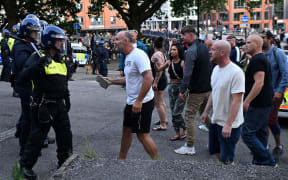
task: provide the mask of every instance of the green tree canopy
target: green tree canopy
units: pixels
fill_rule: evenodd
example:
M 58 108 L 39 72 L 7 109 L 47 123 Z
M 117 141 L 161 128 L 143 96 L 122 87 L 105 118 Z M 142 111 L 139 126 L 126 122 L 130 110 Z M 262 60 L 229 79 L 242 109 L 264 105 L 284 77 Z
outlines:
M 127 25 L 129 29 L 135 29 L 139 31 L 142 23 L 153 15 L 156 11 L 160 9 L 161 5 L 167 0 L 91 0 L 91 6 L 89 9 L 89 15 L 93 15 L 100 16 L 103 11 L 104 6 L 108 3 L 113 6 L 113 8 L 117 10 L 118 11 L 118 15 L 117 16 L 122 18 L 125 22 Z
M 41 20 L 46 20 L 50 24 L 59 25 L 61 21 L 65 20 L 69 16 L 75 17 L 80 10 L 75 4 L 81 0 L 0 0 L 0 10 L 5 9 L 6 15 L 1 17 L 2 26 L 8 22 L 8 27 L 10 28 L 19 22 L 23 19 L 29 14 L 35 14 Z

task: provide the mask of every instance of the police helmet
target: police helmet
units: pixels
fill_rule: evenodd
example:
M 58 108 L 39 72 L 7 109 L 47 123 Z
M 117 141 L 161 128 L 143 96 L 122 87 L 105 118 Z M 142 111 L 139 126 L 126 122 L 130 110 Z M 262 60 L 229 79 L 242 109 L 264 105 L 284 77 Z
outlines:
M 100 40 L 102 41 L 99 41 L 99 45 L 104 45 L 104 41 Z
M 55 45 L 57 40 L 61 40 L 65 41 L 67 38 L 67 37 L 62 29 L 56 26 L 52 25 L 47 27 L 42 31 L 41 40 L 41 42 L 44 48 L 54 48 L 60 52 L 58 53 L 63 53 L 63 52 L 65 49 L 65 44 L 64 42 L 63 47 L 56 47 Z
M 24 36 L 27 37 L 29 37 L 31 32 L 35 31 L 38 32 L 41 30 L 41 26 L 40 25 L 35 19 L 31 18 L 27 18 L 23 20 L 20 26 L 19 33 Z
M 45 20 L 41 20 L 39 21 L 41 26 L 43 30 L 49 25 Z
M 30 18 L 34 19 L 39 22 L 39 18 L 35 15 L 33 14 L 29 14 L 24 18 L 27 19 L 25 18 Z
M 10 33 L 8 29 L 3 29 L 2 34 L 4 37 L 8 37 Z
M 20 27 L 18 25 L 14 25 L 12 28 L 12 32 L 15 34 L 17 34 L 19 31 Z

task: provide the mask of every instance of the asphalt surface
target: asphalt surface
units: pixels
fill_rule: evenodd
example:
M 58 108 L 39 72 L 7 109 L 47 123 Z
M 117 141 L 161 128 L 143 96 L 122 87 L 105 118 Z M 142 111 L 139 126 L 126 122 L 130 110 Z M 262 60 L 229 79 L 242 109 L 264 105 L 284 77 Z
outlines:
M 71 100 L 72 106 L 69 114 L 73 133 L 73 143 L 74 153 L 79 154 L 81 158 L 73 162 L 71 166 L 66 171 L 64 179 L 268 179 L 272 178 L 281 179 L 287 179 L 288 171 L 288 153 L 284 153 L 279 164 L 279 168 L 263 167 L 247 167 L 243 165 L 251 161 L 252 157 L 246 145 L 240 140 L 236 149 L 235 160 L 236 166 L 223 166 L 219 164 L 215 156 L 210 156 L 208 152 L 208 133 L 197 128 L 196 131 L 196 154 L 192 156 L 179 155 L 173 152 L 173 150 L 183 145 L 184 141 L 170 142 L 169 138 L 175 135 L 174 131 L 172 127 L 168 96 L 166 91 L 165 98 L 169 123 L 167 131 L 155 132 L 151 130 L 151 134 L 157 146 L 161 159 L 160 161 L 151 161 L 149 156 L 145 153 L 144 149 L 135 136 L 128 155 L 127 161 L 116 161 L 117 156 L 120 148 L 120 144 L 122 129 L 123 110 L 125 105 L 126 99 L 125 89 L 119 86 L 111 86 L 106 90 L 102 89 L 95 80 L 95 75 L 86 74 L 84 68 L 80 68 L 73 77 L 76 81 L 69 81 L 69 86 L 71 93 Z M 0 84 L 0 132 L 2 135 L 14 127 L 20 115 L 20 108 L 19 99 L 12 97 L 12 90 L 9 84 L 1 81 Z M 19 151 L 18 140 L 13 137 L 3 140 L 0 139 L 0 179 L 10 179 L 12 167 L 19 159 L 18 155 Z M 39 179 L 48 179 L 56 170 L 57 159 L 56 158 L 56 145 L 54 144 L 43 150 L 42 154 L 33 170 L 39 175 Z M 285 148 L 288 143 L 288 136 L 287 124 L 282 130 L 282 140 Z M 118 65 L 113 63 L 109 68 L 109 76 L 116 76 L 120 73 L 116 71 Z M 96 152 L 96 159 L 84 158 L 88 151 Z M 159 119 L 156 110 L 154 110 L 152 122 Z M 274 148 L 274 143 L 270 137 L 269 144 Z M 49 136 L 55 136 L 52 129 Z M 200 125 L 199 117 L 195 125 Z

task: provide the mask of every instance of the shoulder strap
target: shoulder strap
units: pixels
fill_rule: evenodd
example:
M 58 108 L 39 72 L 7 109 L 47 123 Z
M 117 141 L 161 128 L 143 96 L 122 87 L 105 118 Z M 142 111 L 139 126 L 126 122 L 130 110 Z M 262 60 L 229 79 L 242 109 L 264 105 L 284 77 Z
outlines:
M 171 64 L 173 72 L 177 79 L 181 79 L 176 72 L 174 67 L 174 63 L 172 59 L 171 62 Z M 181 61 L 180 62 L 181 64 Z

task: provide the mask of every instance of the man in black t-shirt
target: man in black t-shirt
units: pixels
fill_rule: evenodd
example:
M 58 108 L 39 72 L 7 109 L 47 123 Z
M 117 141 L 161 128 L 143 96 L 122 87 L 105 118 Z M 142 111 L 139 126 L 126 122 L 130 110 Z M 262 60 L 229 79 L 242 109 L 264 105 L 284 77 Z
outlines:
M 272 109 L 272 84 L 271 77 L 270 66 L 265 56 L 262 51 L 263 40 L 260 36 L 256 35 L 250 35 L 247 40 L 246 45 L 246 52 L 250 54 L 252 58 L 248 66 L 246 71 L 245 94 L 244 96 L 245 100 L 243 105 L 245 114 L 243 127 L 242 138 L 243 140 L 251 151 L 253 155 L 253 159 L 252 164 L 260 165 L 275 166 L 276 162 L 270 154 L 266 147 L 267 145 L 267 135 L 266 130 L 268 119 L 269 114 Z

